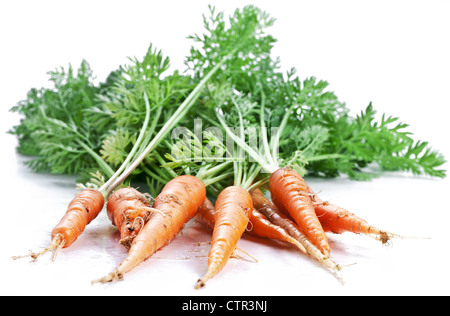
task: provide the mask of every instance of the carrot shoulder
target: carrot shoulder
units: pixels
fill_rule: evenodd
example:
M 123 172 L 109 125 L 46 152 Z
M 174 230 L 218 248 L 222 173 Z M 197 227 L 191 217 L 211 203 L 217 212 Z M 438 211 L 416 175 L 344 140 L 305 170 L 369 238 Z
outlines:
M 127 256 L 118 267 L 105 277 L 91 282 L 94 283 L 98 282 L 104 283 L 122 279 L 124 274 L 128 272 L 151 256 L 159 249 L 168 244 L 181 230 L 184 226 L 196 213 L 198 209 L 204 202 L 206 195 L 206 189 L 202 181 L 194 176 L 187 175 L 183 175 L 175 178 L 168 182 L 154 201 L 153 208 L 161 211 L 161 213 L 154 212 L 151 216 L 149 220 L 132 242 Z
M 253 210 L 252 200 L 249 192 L 243 188 L 238 186 L 231 186 L 224 189 L 217 198 L 215 206 L 214 221 L 214 226 L 211 247 L 208 256 L 208 265 L 206 273 L 202 278 L 198 280 L 195 288 L 200 288 L 204 286 L 206 282 L 222 270 L 235 248 L 237 243 L 246 229 L 250 216 L 252 208 Z
M 84 189 L 75 196 L 70 203 L 65 214 L 51 232 L 51 242 L 49 246 L 40 252 L 36 253 L 32 252 L 28 255 L 12 257 L 16 259 L 30 256 L 35 260 L 41 255 L 56 248 L 53 258 L 53 261 L 61 248 L 67 248 L 81 235 L 85 228 L 92 220 L 96 218 L 103 208 L 104 204 L 104 197 L 100 191 L 93 189 Z
M 295 170 L 288 168 L 280 168 L 270 175 L 269 186 L 272 199 L 277 201 L 284 209 L 288 211 L 290 215 L 301 229 L 316 247 L 325 255 L 329 255 L 330 249 L 327 237 L 315 212 L 314 206 L 309 193 L 309 188 L 302 177 L 295 171 Z

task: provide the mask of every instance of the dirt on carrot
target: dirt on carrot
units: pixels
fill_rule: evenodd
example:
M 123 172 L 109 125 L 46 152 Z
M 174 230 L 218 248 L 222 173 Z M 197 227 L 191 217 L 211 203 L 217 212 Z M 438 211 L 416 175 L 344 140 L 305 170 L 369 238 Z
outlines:
M 146 195 L 131 187 L 117 189 L 108 199 L 107 204 L 107 214 L 113 225 L 114 225 L 120 230 L 120 243 L 129 249 L 133 240 L 142 228 L 148 221 L 152 212 L 159 211 L 152 207 L 152 199 L 150 195 Z

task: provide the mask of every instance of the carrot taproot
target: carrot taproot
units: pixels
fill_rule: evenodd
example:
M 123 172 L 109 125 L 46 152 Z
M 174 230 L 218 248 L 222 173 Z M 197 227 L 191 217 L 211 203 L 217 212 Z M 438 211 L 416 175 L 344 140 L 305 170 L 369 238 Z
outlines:
M 40 256 L 51 250 L 55 250 L 52 260 L 54 261 L 60 249 L 68 247 L 81 235 L 87 225 L 95 218 L 96 218 L 103 208 L 104 204 L 104 196 L 100 191 L 93 189 L 84 189 L 75 196 L 70 203 L 66 212 L 57 225 L 53 229 L 51 233 L 51 242 L 49 246 L 43 250 L 37 253 L 33 252 L 27 255 L 21 256 L 14 256 L 13 259 L 23 258 L 24 257 L 31 257 L 35 261 Z
M 262 214 L 272 223 L 282 228 L 291 236 L 299 242 L 305 249 L 307 254 L 316 260 L 327 268 L 331 269 L 332 273 L 336 276 L 339 281 L 343 282 L 341 277 L 339 276 L 338 272 L 341 268 L 330 257 L 325 255 L 313 244 L 309 240 L 297 225 L 297 224 L 280 211 L 264 194 L 258 187 L 250 192 L 253 200 L 253 204 L 256 210 L 257 210 Z
M 129 249 L 132 241 L 149 219 L 152 212 L 161 212 L 151 206 L 151 196 L 144 194 L 134 188 L 128 187 L 117 189 L 108 199 L 107 204 L 107 214 L 113 225 L 114 225 L 119 229 L 120 235 L 120 243 Z
M 287 210 L 297 224 L 306 235 L 311 242 L 325 255 L 329 255 L 331 250 L 327 237 L 315 212 L 314 206 L 309 193 L 309 188 L 302 177 L 293 169 L 286 167 L 281 167 L 271 174 L 269 181 L 269 188 L 272 199 L 277 201 L 283 208 Z
M 201 180 L 194 176 L 188 175 L 181 175 L 169 181 L 164 187 L 153 203 L 153 207 L 162 212 L 154 212 L 146 224 L 140 231 L 138 235 L 134 238 L 129 249 L 127 257 L 121 262 L 119 266 L 106 276 L 91 282 L 94 283 L 105 283 L 123 279 L 124 274 L 130 271 L 151 256 L 158 250 L 172 241 L 175 236 L 181 231 L 184 226 L 195 214 L 204 201 L 206 196 L 206 190 L 205 186 Z
M 323 200 L 308 186 L 309 194 L 313 203 L 316 214 L 318 217 L 325 232 L 330 232 L 336 234 L 341 234 L 345 232 L 352 232 L 356 234 L 363 234 L 379 240 L 384 244 L 388 243 L 392 237 L 401 237 L 389 232 L 381 230 L 371 225 L 365 220 L 350 212 L 346 209 Z
M 236 247 L 237 243 L 246 229 L 253 207 L 251 196 L 249 192 L 240 186 L 228 186 L 218 196 L 215 204 L 214 223 L 214 227 L 210 251 L 208 254 L 208 263 L 207 270 L 204 276 L 198 280 L 195 286 L 196 289 L 204 287 L 207 281 L 219 273 L 223 268 Z
M 365 220 L 361 218 L 341 207 L 324 201 L 318 200 L 314 205 L 315 211 L 325 231 L 337 234 L 341 234 L 345 232 L 351 232 L 357 234 L 363 234 L 374 238 L 382 242 L 382 244 L 386 244 L 396 235 L 379 229 L 371 225 Z

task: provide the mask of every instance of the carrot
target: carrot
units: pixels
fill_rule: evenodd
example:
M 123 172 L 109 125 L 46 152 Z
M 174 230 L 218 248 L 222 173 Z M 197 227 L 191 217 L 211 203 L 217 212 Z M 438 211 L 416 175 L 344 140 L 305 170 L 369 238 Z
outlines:
M 107 214 L 113 225 L 115 225 L 120 231 L 121 237 L 119 242 L 129 250 L 131 243 L 134 238 L 149 219 L 152 212 L 159 211 L 149 206 L 151 198 L 133 188 L 129 187 L 127 188 L 121 188 L 117 190 L 108 198 L 107 205 Z
M 214 220 L 215 208 L 212 202 L 206 197 L 204 202 L 200 208 L 199 208 L 196 216 L 195 219 L 209 230 L 213 231 L 214 227 Z
M 300 228 L 306 235 L 311 242 L 327 257 L 330 253 L 330 248 L 327 237 L 315 212 L 314 206 L 309 193 L 309 188 L 302 177 L 294 170 L 286 167 L 285 167 L 278 169 L 271 174 L 269 181 L 269 187 L 272 199 L 277 201 L 283 208 L 287 210 Z
M 126 258 L 119 266 L 106 276 L 91 282 L 94 283 L 105 283 L 123 279 L 123 275 L 131 270 L 147 259 L 158 250 L 172 241 L 175 236 L 179 233 L 184 226 L 195 214 L 204 201 L 206 196 L 206 189 L 202 181 L 194 176 L 186 175 L 181 175 L 169 181 L 164 187 L 161 192 L 154 201 L 153 208 L 162 211 L 159 213 L 154 212 L 149 220 L 132 242 Z
M 95 218 L 96 218 L 103 208 L 104 204 L 104 196 L 100 191 L 93 189 L 84 189 L 72 199 L 65 214 L 57 225 L 53 228 L 51 235 L 51 242 L 49 246 L 40 252 L 36 253 L 32 252 L 28 255 L 11 257 L 17 259 L 30 256 L 35 261 L 40 256 L 51 250 L 55 249 L 52 261 L 54 261 L 59 250 L 70 246 L 82 233 L 87 225 Z
M 316 213 L 325 231 L 337 234 L 341 234 L 345 232 L 352 232 L 356 234 L 363 234 L 374 238 L 380 241 L 384 244 L 388 243 L 392 237 L 396 236 L 395 234 L 380 230 L 371 225 L 365 220 L 359 217 L 345 209 L 316 198 L 317 200 L 314 205 Z
M 247 230 L 247 232 L 256 236 L 268 238 L 280 241 L 289 243 L 299 248 L 302 252 L 306 253 L 306 249 L 299 241 L 295 239 L 287 233 L 285 229 L 281 227 L 270 222 L 265 216 L 255 209 L 253 208 Z
M 265 216 L 272 223 L 282 228 L 291 236 L 299 242 L 306 250 L 307 254 L 331 270 L 340 281 L 343 281 L 337 273 L 340 269 L 340 266 L 338 265 L 328 256 L 323 255 L 319 249 L 309 241 L 307 237 L 294 222 L 279 210 L 270 200 L 266 198 L 262 191 L 258 188 L 251 191 L 251 195 L 255 209 Z
M 205 286 L 206 282 L 222 270 L 236 246 L 238 241 L 242 235 L 246 228 L 253 208 L 251 196 L 249 192 L 243 188 L 238 186 L 230 186 L 223 189 L 217 198 L 215 206 L 214 223 L 214 227 L 211 246 L 208 256 L 208 267 L 205 275 L 196 282 L 195 289 Z

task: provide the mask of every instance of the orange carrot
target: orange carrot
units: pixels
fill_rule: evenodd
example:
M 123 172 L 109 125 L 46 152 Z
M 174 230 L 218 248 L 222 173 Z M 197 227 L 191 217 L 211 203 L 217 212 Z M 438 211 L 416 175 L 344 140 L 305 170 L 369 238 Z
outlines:
M 214 223 L 214 227 L 211 246 L 208 256 L 208 265 L 206 273 L 202 278 L 198 280 L 195 288 L 200 288 L 204 286 L 206 282 L 222 270 L 231 255 L 236 247 L 238 241 L 242 235 L 246 228 L 253 208 L 252 200 L 249 192 L 243 188 L 238 186 L 229 186 L 222 191 L 217 198 L 215 206 Z
M 212 231 L 213 231 L 214 227 L 214 220 L 215 208 L 212 202 L 206 197 L 204 202 L 200 208 L 199 208 L 196 216 L 195 219 L 208 229 Z
M 30 256 L 35 261 L 41 255 L 56 248 L 53 258 L 54 261 L 57 254 L 61 248 L 69 247 L 82 233 L 87 225 L 95 218 L 96 218 L 103 208 L 104 204 L 104 197 L 100 191 L 93 189 L 84 189 L 72 199 L 65 214 L 57 225 L 53 228 L 51 235 L 51 244 L 46 248 L 40 252 L 36 253 L 32 252 L 28 255 L 22 256 L 16 256 L 12 259 L 16 259 Z
M 152 212 L 158 211 L 150 206 L 151 197 L 144 194 L 133 188 L 129 187 L 127 188 L 122 188 L 117 190 L 108 198 L 107 205 L 107 214 L 113 225 L 115 225 L 120 230 L 121 237 L 119 242 L 129 250 L 131 243 L 134 238 L 149 219 Z
M 301 251 L 306 253 L 306 249 L 299 241 L 295 239 L 287 233 L 285 229 L 281 227 L 270 222 L 265 216 L 255 209 L 253 209 L 251 215 L 250 220 L 248 224 L 247 232 L 256 236 L 268 238 L 280 241 L 289 243 L 299 248 Z
M 341 268 L 328 256 L 323 255 L 319 249 L 309 241 L 307 237 L 293 221 L 284 214 L 269 200 L 265 196 L 259 188 L 255 188 L 251 193 L 255 209 L 256 209 L 262 214 L 272 223 L 282 228 L 291 236 L 304 246 L 308 254 L 326 267 L 331 269 L 337 278 L 341 281 L 343 281 L 337 273 Z
M 302 177 L 294 170 L 284 167 L 277 170 L 270 175 L 269 186 L 272 199 L 277 201 L 282 207 L 288 211 L 297 224 L 315 246 L 327 257 L 330 253 L 330 248 L 327 237 L 315 213 L 314 206 L 309 193 L 309 188 Z
M 151 216 L 149 220 L 132 242 L 126 258 L 118 267 L 106 276 L 97 280 L 92 281 L 92 283 L 104 283 L 122 279 L 124 274 L 130 271 L 151 256 L 158 250 L 172 241 L 175 236 L 179 233 L 184 226 L 195 214 L 204 201 L 206 196 L 206 190 L 205 186 L 201 180 L 193 176 L 187 175 L 183 175 L 175 178 L 168 182 L 154 201 L 153 208 L 161 211 L 161 213 L 154 212 Z
M 325 231 L 337 234 L 341 234 L 344 232 L 352 232 L 356 234 L 363 234 L 374 238 L 381 241 L 384 244 L 388 243 L 395 235 L 391 233 L 377 229 L 371 225 L 365 220 L 346 210 L 340 207 L 320 200 L 318 197 L 316 203 L 314 204 L 316 213 Z

